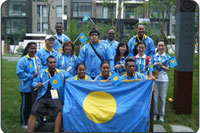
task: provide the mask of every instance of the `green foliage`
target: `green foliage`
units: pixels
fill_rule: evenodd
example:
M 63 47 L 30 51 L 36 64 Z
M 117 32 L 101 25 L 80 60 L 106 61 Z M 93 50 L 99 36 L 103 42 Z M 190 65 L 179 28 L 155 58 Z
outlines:
M 24 50 L 22 46 L 21 46 L 16 50 L 19 55 L 22 55 L 23 51 Z

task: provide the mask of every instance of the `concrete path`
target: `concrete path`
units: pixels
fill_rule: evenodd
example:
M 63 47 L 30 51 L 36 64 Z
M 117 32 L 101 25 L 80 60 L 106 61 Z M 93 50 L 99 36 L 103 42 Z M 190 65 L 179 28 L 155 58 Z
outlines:
M 186 133 L 190 132 L 190 133 L 194 132 L 192 129 L 186 126 L 180 125 L 170 125 L 172 132 L 182 132 L 180 133 L 184 132 L 188 132 Z M 154 124 L 153 128 L 153 132 L 166 132 L 166 131 L 162 125 L 158 124 Z
M 8 61 L 17 61 L 22 57 L 8 57 L 2 56 L 2 59 L 6 59 Z

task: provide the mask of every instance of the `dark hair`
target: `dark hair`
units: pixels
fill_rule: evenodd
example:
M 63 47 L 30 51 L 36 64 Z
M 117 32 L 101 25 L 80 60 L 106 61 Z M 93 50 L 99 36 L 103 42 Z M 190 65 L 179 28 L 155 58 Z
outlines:
M 84 64 L 82 63 L 78 63 L 76 66 L 75 71 L 76 69 L 76 73 L 80 65 L 82 65 L 86 68 Z
M 65 49 L 64 51 L 65 45 L 66 47 L 69 43 L 72 47 L 71 56 L 73 56 L 74 52 L 74 45 L 72 41 L 68 41 L 64 42 L 64 43 L 62 47 L 63 53 L 62 52 L 63 56 L 65 53 Z
M 49 57 L 48 55 L 47 61 L 47 63 L 49 58 L 54 58 L 54 59 L 56 58 L 52 55 L 50 55 Z
M 127 65 L 127 63 L 130 62 L 135 62 L 135 60 L 133 59 L 128 58 L 127 60 L 126 58 L 125 65 L 126 67 Z
M 136 25 L 136 30 L 140 24 L 141 25 L 144 26 L 145 29 L 145 27 L 146 26 L 141 23 L 140 23 Z
M 93 29 L 92 29 L 89 34 L 90 37 L 92 33 L 97 33 L 99 37 L 100 33 L 97 31 L 99 30 Z
M 105 60 L 101 62 L 100 67 L 100 68 L 105 64 L 109 64 L 109 66 L 110 66 L 109 62 Z
M 166 45 L 164 40 L 159 40 L 158 39 L 157 44 L 160 42 L 164 42 L 164 45 Z
M 22 56 L 25 56 L 28 52 L 29 47 L 32 45 L 36 45 L 36 46 L 38 45 L 34 42 L 29 42 L 26 46 L 24 50 L 23 51 Z
M 58 22 L 54 25 L 61 24 L 62 26 L 62 23 L 60 22 Z
M 125 53 L 124 54 L 125 58 L 128 56 L 129 52 L 128 46 L 127 43 L 120 42 L 118 45 L 117 50 L 116 48 L 116 53 L 114 63 L 115 65 L 117 60 L 118 61 L 119 61 L 121 56 L 120 57 L 120 53 L 119 48 L 122 46 L 126 45 L 127 49 Z
M 146 45 L 144 41 L 139 41 L 137 45 L 137 48 L 140 44 L 144 44 L 146 48 Z

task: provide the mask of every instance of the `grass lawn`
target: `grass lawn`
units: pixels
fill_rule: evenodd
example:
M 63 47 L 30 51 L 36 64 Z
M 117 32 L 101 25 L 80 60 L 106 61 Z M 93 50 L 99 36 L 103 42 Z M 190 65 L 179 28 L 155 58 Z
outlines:
M 20 94 L 18 90 L 18 80 L 16 74 L 16 62 L 7 62 L 6 60 L 2 59 L 2 72 L 1 76 L 2 81 L 1 90 L 1 97 L 2 95 L 1 102 L 1 127 L 3 131 L 7 133 L 12 132 L 26 132 L 21 128 L 20 121 L 20 102 L 21 98 Z M 199 61 L 198 56 L 199 55 L 195 54 L 194 59 L 193 83 L 193 85 L 192 114 L 188 115 L 176 115 L 172 103 L 167 102 L 166 107 L 166 121 L 165 123 L 155 122 L 153 123 L 158 123 L 163 125 L 167 131 L 167 132 L 171 132 L 171 130 L 169 126 L 171 124 L 184 125 L 190 127 L 195 131 L 197 131 L 198 130 L 199 112 L 198 108 L 199 104 L 199 94 L 198 90 L 199 86 L 199 78 L 198 80 L 199 74 Z M 168 73 L 170 81 L 168 91 L 168 96 L 166 97 L 173 97 L 173 78 L 174 78 L 173 74 L 174 70 L 172 70 Z

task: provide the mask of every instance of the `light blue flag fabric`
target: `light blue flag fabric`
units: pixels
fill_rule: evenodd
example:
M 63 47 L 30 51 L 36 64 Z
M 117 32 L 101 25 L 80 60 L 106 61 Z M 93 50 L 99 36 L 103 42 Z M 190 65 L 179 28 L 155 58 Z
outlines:
M 150 62 L 148 65 L 149 73 L 153 72 L 154 68 L 153 70 L 154 66 L 153 68 L 153 63 Z
M 89 18 L 88 14 L 86 12 L 83 18 L 83 21 L 87 21 Z
M 121 84 L 122 83 L 122 79 L 121 78 L 117 73 L 113 73 L 110 78 L 110 79 L 115 87 L 116 86 L 117 86 Z
M 31 63 L 29 65 L 29 72 L 32 73 L 35 71 L 34 66 L 33 60 L 31 58 Z
M 60 88 L 62 86 L 57 76 L 55 75 L 50 79 L 50 83 L 53 88 L 56 89 Z
M 176 58 L 177 57 L 173 56 L 169 59 L 168 63 L 170 68 L 172 68 L 178 65 L 177 64 Z
M 82 31 L 78 37 L 81 42 L 82 43 L 86 42 L 88 40 L 84 33 Z
M 64 89 L 64 95 L 63 118 L 63 127 L 64 131 L 81 132 L 148 132 L 148 125 L 150 109 L 150 105 L 152 89 L 153 80 L 144 80 L 140 81 L 124 82 L 119 85 L 120 86 L 115 87 L 111 81 L 106 82 L 96 81 L 69 80 L 67 80 Z

